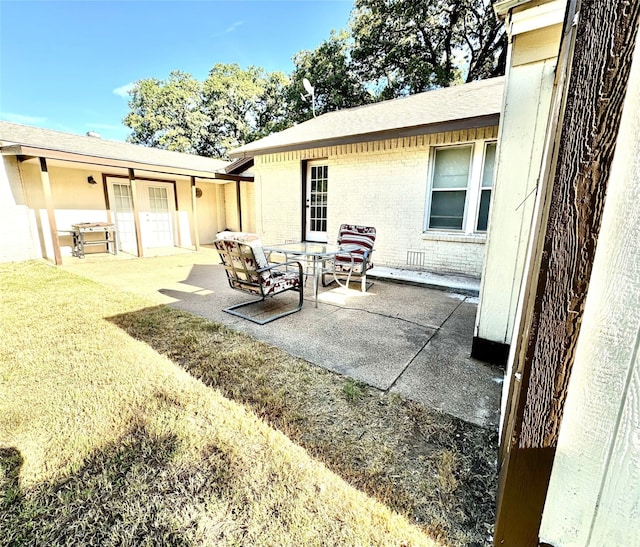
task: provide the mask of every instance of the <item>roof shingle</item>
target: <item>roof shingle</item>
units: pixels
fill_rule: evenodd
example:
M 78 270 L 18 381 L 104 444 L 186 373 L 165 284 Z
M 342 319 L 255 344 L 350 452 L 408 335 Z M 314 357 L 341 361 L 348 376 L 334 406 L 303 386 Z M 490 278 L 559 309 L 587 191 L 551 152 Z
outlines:
M 425 128 L 468 119 L 479 119 L 498 116 L 501 110 L 504 81 L 504 77 L 500 77 L 424 92 L 406 97 L 328 113 L 233 150 L 230 154 L 233 157 L 256 155 L 294 148 L 308 148 L 325 145 L 329 141 L 346 143 L 369 135 L 373 137 L 384 132 L 397 131 Z
M 0 146 L 20 145 L 98 158 L 128 161 L 158 167 L 214 172 L 224 168 L 229 162 L 220 159 L 216 159 L 115 141 L 95 137 L 76 135 L 47 129 L 0 121 Z

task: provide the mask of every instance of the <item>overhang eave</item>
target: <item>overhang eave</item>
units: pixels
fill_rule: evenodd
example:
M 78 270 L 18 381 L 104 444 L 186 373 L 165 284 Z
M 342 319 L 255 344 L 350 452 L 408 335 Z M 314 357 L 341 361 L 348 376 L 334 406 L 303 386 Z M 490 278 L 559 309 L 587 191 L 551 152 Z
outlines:
M 500 113 L 495 113 L 476 117 L 429 124 L 372 132 L 299 142 L 289 143 L 237 151 L 229 152 L 230 157 L 238 159 L 277 153 L 360 143 L 431 134 L 450 131 L 481 128 L 499 125 Z
M 96 166 L 131 169 L 158 173 L 187 176 L 193 176 L 200 179 L 219 180 L 237 180 L 236 178 L 230 179 L 228 175 L 214 171 L 201 170 L 169 165 L 162 165 L 144 162 L 115 158 L 96 156 L 23 145 L 10 145 L 1 148 L 0 150 L 3 155 L 17 156 L 20 161 L 28 161 L 35 158 L 45 158 L 49 160 L 57 160 Z M 252 181 L 253 177 L 242 177 L 242 181 L 246 179 Z

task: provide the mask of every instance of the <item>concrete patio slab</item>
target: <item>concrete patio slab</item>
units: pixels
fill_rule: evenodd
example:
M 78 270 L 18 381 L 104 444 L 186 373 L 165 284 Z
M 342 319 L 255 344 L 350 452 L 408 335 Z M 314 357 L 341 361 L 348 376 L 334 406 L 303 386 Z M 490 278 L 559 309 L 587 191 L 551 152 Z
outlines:
M 305 314 L 300 313 L 287 317 L 287 326 L 282 325 L 282 320 L 264 326 L 235 324 L 233 328 L 247 332 L 256 337 L 315 364 L 366 383 L 381 390 L 388 390 L 409 361 L 417 354 L 436 331 L 416 324 L 382 316 L 374 317 L 364 310 L 321 307 L 322 312 L 317 314 L 307 312 L 316 310 L 308 305 Z
M 469 355 L 477 305 L 464 301 L 453 313 L 395 383 L 391 391 L 418 401 L 428 406 L 459 417 L 473 423 L 488 423 L 497 424 L 500 416 L 499 400 L 496 396 L 496 391 L 501 389 L 504 372 L 499 368 L 471 358 Z
M 251 296 L 230 289 L 216 252 L 206 249 L 200 252 L 131 260 L 107 255 L 68 260 L 62 268 L 116 288 L 145 296 L 155 303 L 166 303 L 246 333 L 317 365 L 348 376 L 384 391 L 390 391 L 484 427 L 496 428 L 499 416 L 502 370 L 469 358 L 477 299 L 462 294 L 429 288 L 413 283 L 409 285 L 377 279 L 367 293 L 332 285 L 320 290 L 318 308 L 314 306 L 311 280 L 306 283 L 304 304 L 301 311 L 264 325 L 259 325 L 223 312 L 226 307 L 251 300 Z M 286 293 L 255 307 L 271 309 L 295 305 L 296 293 Z

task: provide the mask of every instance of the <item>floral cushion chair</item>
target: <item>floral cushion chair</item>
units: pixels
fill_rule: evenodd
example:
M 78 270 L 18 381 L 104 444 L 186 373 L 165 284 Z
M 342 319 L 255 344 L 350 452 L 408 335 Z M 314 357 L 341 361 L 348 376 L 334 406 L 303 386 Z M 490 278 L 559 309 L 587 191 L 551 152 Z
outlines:
M 346 281 L 345 285 L 347 289 L 351 278 L 359 278 L 361 281 L 361 292 L 365 292 L 373 283 L 367 283 L 366 278 L 367 273 L 373 266 L 371 259 L 376 237 L 376 229 L 373 227 L 348 224 L 341 224 L 337 241 L 338 246 L 350 246 L 349 252 L 339 253 L 335 256 L 331 270 L 335 281 L 340 284 L 338 277 L 346 277 Z M 323 274 L 323 285 L 325 285 L 325 279 Z
M 226 312 L 260 324 L 264 324 L 298 311 L 302 308 L 303 300 L 303 276 L 302 265 L 298 262 L 292 261 L 275 264 L 269 263 L 266 257 L 259 237 L 252 233 L 223 231 L 219 233 L 215 242 L 215 246 L 221 258 L 231 288 L 260 297 L 259 299 L 235 305 L 222 310 Z M 268 297 L 272 297 L 286 291 L 294 291 L 299 293 L 298 303 L 295 308 L 261 319 L 241 313 L 238 309 L 264 300 Z M 290 265 L 297 265 L 297 270 L 289 271 Z

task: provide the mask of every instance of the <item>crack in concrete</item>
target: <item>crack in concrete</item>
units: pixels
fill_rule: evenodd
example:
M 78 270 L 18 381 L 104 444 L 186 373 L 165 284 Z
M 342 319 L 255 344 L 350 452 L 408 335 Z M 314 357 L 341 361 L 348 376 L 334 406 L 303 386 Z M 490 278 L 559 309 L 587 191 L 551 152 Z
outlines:
M 439 331 L 458 309 L 460 306 L 468 300 L 468 298 L 464 298 L 451 312 L 444 320 L 439 327 L 434 327 L 434 331 L 429 337 L 423 345 L 413 357 L 409 361 L 388 388 L 384 390 L 384 394 L 388 394 L 411 365 L 422 351 L 426 348 L 433 338 Z

